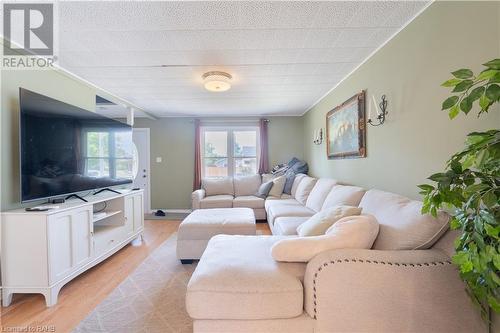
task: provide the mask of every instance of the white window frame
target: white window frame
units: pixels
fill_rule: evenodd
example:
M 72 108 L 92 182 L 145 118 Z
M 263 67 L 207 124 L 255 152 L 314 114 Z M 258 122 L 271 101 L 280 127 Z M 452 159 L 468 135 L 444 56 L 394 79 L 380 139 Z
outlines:
M 209 126 L 200 126 L 200 142 L 202 174 L 202 178 L 206 178 L 205 171 L 205 133 L 213 131 L 223 131 L 227 132 L 227 156 L 225 157 L 221 156 L 221 158 L 227 158 L 228 162 L 228 173 L 227 177 L 235 177 L 235 159 L 239 158 L 243 158 L 247 156 L 239 157 L 234 157 L 234 132 L 241 131 L 256 131 L 256 174 L 258 174 L 259 163 L 260 159 L 260 130 L 259 126 L 213 126 L 207 125 Z M 212 178 L 223 178 L 221 177 L 209 177 Z M 252 156 L 247 158 L 253 158 Z

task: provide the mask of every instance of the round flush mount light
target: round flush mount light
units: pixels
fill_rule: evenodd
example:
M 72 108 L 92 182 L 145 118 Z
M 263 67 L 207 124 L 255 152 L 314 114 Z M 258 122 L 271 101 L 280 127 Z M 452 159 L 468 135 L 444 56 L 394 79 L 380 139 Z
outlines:
M 232 76 L 226 72 L 216 71 L 211 71 L 203 74 L 202 78 L 204 82 L 204 86 L 208 91 L 215 92 L 221 92 L 229 90 L 231 87 L 231 82 Z

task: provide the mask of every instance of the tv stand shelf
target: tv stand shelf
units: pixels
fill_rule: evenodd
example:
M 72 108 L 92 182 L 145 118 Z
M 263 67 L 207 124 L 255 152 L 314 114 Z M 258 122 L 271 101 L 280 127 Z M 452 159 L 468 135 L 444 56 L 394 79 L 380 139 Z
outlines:
M 142 236 L 144 228 L 143 190 L 118 193 L 104 192 L 88 198 L 88 203 L 77 200 L 69 200 L 62 204 L 54 205 L 60 207 L 44 211 L 27 212 L 23 209 L 2 212 L 1 229 L 1 238 L 2 250 L 0 254 L 1 270 L 3 286 L 2 293 L 2 306 L 10 306 L 13 293 L 40 293 L 44 295 L 48 307 L 56 304 L 59 291 L 65 284 L 80 274 L 111 256 L 133 240 Z M 100 210 L 105 203 L 104 215 L 94 216 L 94 211 Z
M 121 213 L 123 211 L 103 211 L 105 212 L 95 213 L 93 215 L 93 223 L 95 223 L 103 220 Z

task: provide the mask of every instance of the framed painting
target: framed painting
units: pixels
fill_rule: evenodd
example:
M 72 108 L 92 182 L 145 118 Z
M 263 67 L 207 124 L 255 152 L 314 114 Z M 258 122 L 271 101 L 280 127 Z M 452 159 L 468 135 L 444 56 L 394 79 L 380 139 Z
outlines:
M 327 155 L 329 159 L 357 158 L 362 157 L 366 157 L 366 135 L 365 112 L 365 91 L 362 91 L 349 99 L 329 112 L 326 117 L 327 147 Z

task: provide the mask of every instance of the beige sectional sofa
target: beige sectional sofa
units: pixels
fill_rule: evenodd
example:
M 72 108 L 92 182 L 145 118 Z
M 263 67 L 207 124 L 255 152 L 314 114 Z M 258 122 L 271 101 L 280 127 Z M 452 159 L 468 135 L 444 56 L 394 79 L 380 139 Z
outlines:
M 273 236 L 240 236 L 218 235 L 211 239 L 189 283 L 186 298 L 187 311 L 194 321 L 194 332 L 486 332 L 487 328 L 465 291 L 465 286 L 450 258 L 453 252 L 453 243 L 456 233 L 448 230 L 448 216 L 442 213 L 436 218 L 420 214 L 421 203 L 395 194 L 374 189 L 366 191 L 360 187 L 340 185 L 334 180 L 301 176 L 296 178 L 290 198 L 266 199 L 264 205 Z M 271 255 L 271 247 L 279 240 L 296 234 L 296 227 L 319 210 L 336 205 L 352 205 L 362 207 L 363 213 L 375 216 L 380 225 L 378 236 L 371 250 L 361 249 L 329 250 L 321 253 L 308 262 L 276 262 Z

